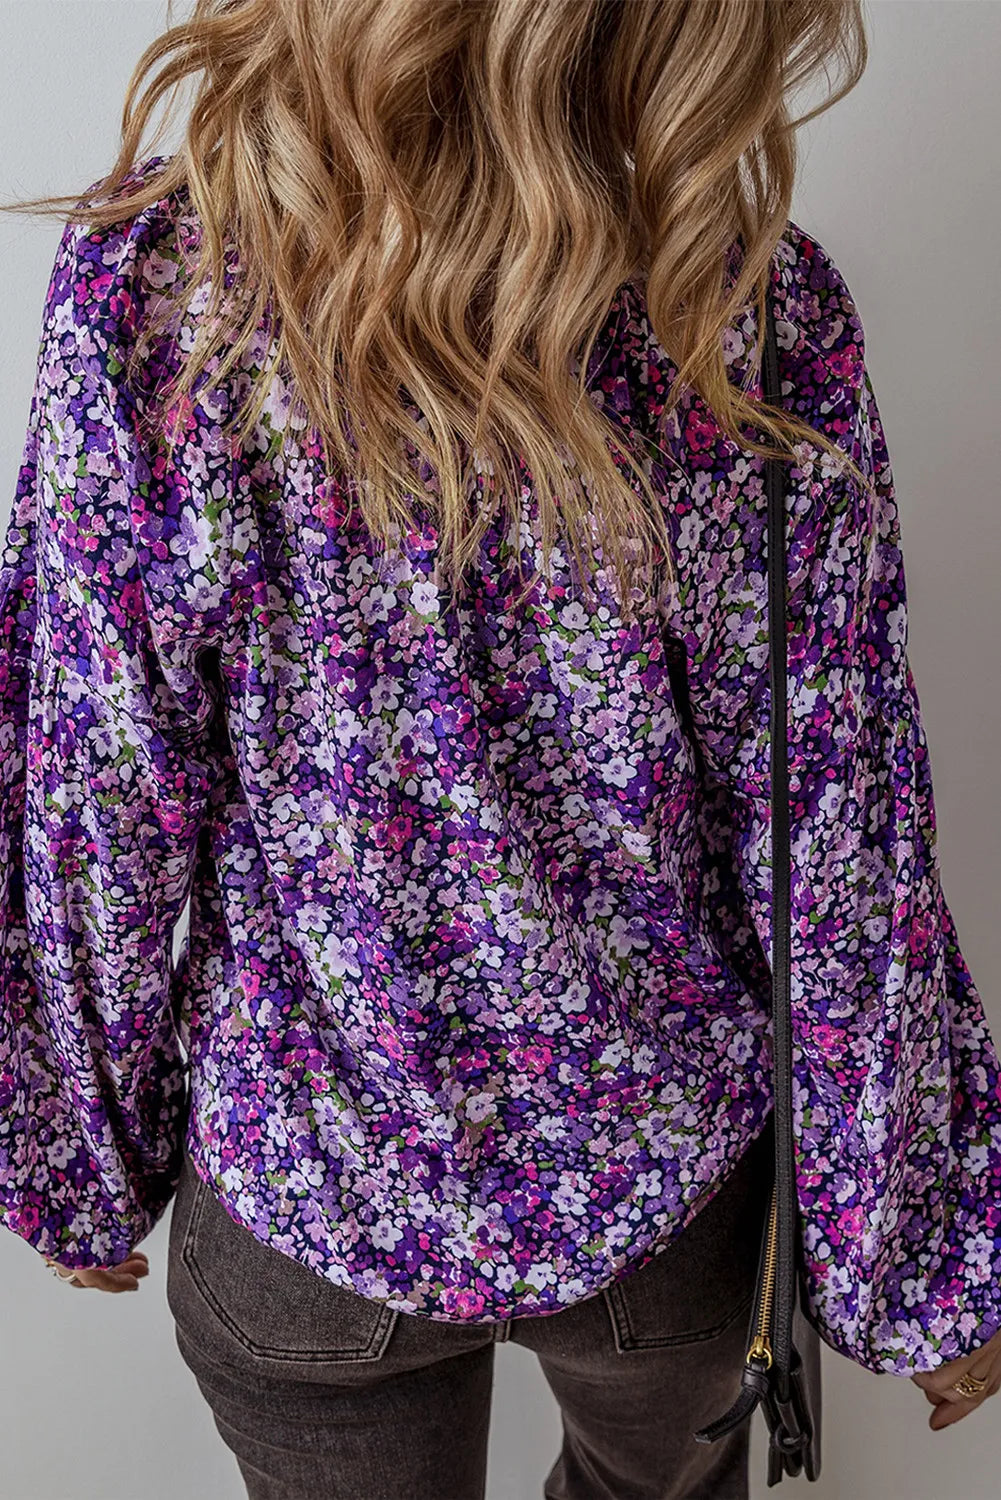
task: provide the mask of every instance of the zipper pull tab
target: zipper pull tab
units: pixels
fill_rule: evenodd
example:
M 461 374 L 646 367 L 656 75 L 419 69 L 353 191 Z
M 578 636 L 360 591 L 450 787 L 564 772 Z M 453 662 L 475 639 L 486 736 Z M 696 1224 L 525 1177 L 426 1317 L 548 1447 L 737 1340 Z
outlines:
M 769 1338 L 759 1333 L 755 1338 L 746 1356 L 748 1360 L 755 1358 L 763 1360 L 765 1369 L 771 1368 L 772 1360 L 772 1352 Z

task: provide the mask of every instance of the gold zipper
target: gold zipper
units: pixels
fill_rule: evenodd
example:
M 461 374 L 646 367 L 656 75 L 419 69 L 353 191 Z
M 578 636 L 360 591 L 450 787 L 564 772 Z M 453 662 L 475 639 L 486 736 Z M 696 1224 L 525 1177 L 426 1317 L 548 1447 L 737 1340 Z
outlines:
M 772 1353 L 767 1331 L 769 1324 L 775 1279 L 777 1212 L 776 1189 L 773 1184 L 771 1199 L 770 1216 L 765 1263 L 764 1284 L 756 1334 L 746 1357 L 748 1362 L 753 1358 L 764 1359 L 766 1370 L 772 1365 Z

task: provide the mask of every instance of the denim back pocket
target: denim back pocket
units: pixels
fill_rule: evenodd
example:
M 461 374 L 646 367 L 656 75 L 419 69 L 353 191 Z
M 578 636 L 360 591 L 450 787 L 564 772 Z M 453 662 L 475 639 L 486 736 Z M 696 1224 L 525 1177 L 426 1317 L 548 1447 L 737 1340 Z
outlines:
M 627 1272 L 603 1291 L 619 1353 L 691 1343 L 719 1336 L 742 1314 L 750 1315 L 756 1280 L 761 1240 L 768 1204 L 774 1147 L 770 1121 L 715 1192 L 685 1228 L 645 1265 Z
M 207 1310 L 215 1333 L 234 1342 L 257 1359 L 315 1365 L 378 1360 L 385 1354 L 399 1311 L 332 1282 L 286 1254 L 258 1240 L 251 1231 L 232 1218 L 211 1187 L 197 1174 L 186 1153 L 171 1228 L 171 1260 L 184 1274 L 168 1274 L 168 1300 L 180 1330 L 195 1342 L 200 1342 Z M 197 1338 L 191 1320 L 197 1320 Z

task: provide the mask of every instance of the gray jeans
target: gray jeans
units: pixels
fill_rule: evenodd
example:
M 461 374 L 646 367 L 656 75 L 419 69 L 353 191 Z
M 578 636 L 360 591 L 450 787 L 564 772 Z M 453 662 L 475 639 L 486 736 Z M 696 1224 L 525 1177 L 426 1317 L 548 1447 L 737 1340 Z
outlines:
M 772 1165 L 772 1116 L 764 1129 L 693 1223 L 645 1265 L 577 1304 L 550 1314 L 491 1324 L 446 1323 L 392 1309 L 332 1283 L 260 1241 L 232 1219 L 186 1158 L 170 1220 L 167 1296 L 180 1352 L 210 1406 L 219 1434 L 234 1454 L 251 1500 L 484 1500 L 495 1344 L 512 1340 L 534 1351 L 562 1413 L 562 1447 L 541 1492 L 551 1500 L 748 1500 L 749 1423 L 711 1445 L 696 1444 L 692 1430 L 723 1411 L 738 1391 Z

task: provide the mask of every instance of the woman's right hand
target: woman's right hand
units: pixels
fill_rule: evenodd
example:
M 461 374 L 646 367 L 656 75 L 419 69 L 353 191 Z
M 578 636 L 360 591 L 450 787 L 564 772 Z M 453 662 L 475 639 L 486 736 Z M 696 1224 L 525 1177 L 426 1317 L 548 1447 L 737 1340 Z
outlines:
M 1001 1388 L 1001 1329 L 988 1342 L 967 1355 L 939 1366 L 931 1371 L 918 1373 L 910 1377 L 924 1392 L 934 1408 L 929 1417 L 929 1427 L 936 1430 L 961 1420 Z M 964 1396 L 952 1386 L 966 1373 L 980 1379 L 986 1379 L 987 1383 L 982 1391 L 972 1396 Z

